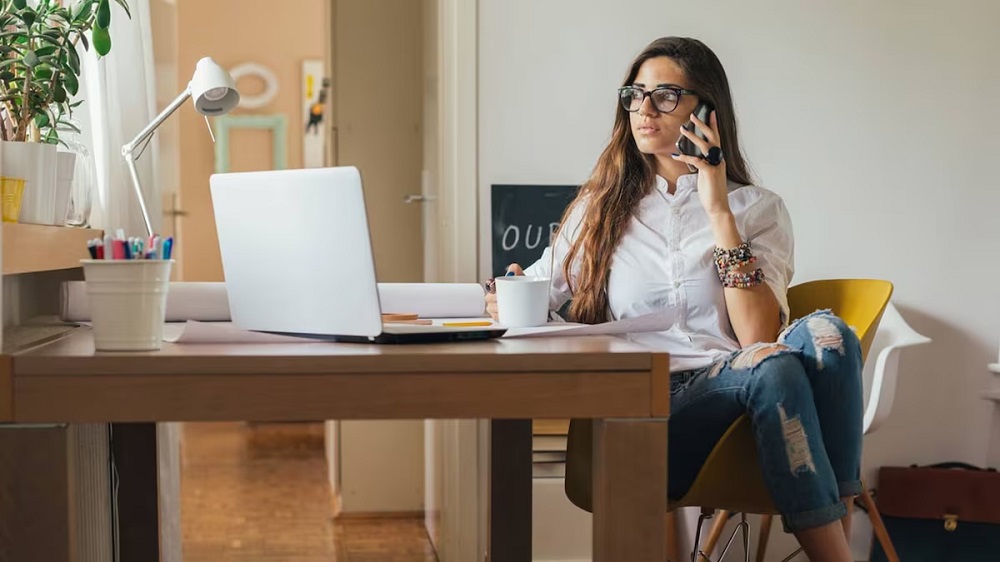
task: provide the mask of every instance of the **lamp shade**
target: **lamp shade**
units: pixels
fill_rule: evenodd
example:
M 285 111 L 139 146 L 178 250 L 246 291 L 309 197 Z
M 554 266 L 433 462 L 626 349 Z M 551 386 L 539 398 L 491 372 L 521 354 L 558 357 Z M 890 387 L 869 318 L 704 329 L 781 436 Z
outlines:
M 196 110 L 200 113 L 207 116 L 214 116 L 226 114 L 232 110 L 238 105 L 240 97 L 230 74 L 209 57 L 204 57 L 197 64 L 196 69 L 189 86 Z

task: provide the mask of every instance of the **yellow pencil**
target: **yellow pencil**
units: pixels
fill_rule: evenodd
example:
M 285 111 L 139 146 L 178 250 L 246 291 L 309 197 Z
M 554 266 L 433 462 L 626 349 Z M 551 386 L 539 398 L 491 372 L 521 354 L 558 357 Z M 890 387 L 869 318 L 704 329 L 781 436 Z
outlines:
M 442 326 L 451 327 L 485 327 L 492 326 L 492 322 L 486 321 L 479 321 L 477 322 L 446 322 L 442 323 Z

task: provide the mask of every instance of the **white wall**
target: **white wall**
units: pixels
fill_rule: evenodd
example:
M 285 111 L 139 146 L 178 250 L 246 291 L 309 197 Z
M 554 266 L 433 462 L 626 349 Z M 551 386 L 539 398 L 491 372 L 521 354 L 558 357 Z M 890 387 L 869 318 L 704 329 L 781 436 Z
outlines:
M 615 108 L 615 92 L 633 56 L 649 41 L 664 34 L 699 37 L 716 51 L 728 71 L 737 105 L 742 141 L 761 183 L 783 196 L 792 214 L 797 242 L 795 283 L 823 277 L 879 277 L 895 282 L 894 301 L 908 321 L 936 343 L 907 352 L 900 365 L 904 373 L 891 419 L 865 442 L 865 467 L 956 460 L 982 464 L 987 461 L 992 407 L 978 395 L 991 384 L 984 364 L 996 360 L 1000 318 L 996 279 L 1000 276 L 1000 183 L 994 170 L 1000 121 L 999 3 L 988 0 L 959 0 L 947 3 L 918 0 L 807 2 L 788 0 L 677 2 L 658 0 L 480 0 L 479 128 L 480 276 L 489 276 L 489 185 L 493 183 L 563 183 L 584 181 L 608 138 Z

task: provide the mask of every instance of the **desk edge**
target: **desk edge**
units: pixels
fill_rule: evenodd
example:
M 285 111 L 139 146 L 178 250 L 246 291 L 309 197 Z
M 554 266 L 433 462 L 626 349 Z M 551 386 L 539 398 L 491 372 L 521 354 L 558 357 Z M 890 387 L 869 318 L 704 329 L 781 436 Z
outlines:
M 651 356 L 651 368 L 650 372 L 651 380 L 650 386 L 651 408 L 651 417 L 669 417 L 670 405 L 670 365 L 669 354 L 653 352 Z

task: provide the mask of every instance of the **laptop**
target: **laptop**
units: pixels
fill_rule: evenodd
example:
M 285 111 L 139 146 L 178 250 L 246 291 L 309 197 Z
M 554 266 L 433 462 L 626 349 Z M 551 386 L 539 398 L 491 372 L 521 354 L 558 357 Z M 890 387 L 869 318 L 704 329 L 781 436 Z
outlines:
M 249 330 L 337 341 L 373 343 L 419 343 L 489 339 L 501 336 L 505 330 L 491 327 L 455 327 L 383 323 L 361 177 L 357 167 L 342 167 L 213 174 L 209 182 L 232 321 L 238 327 Z

